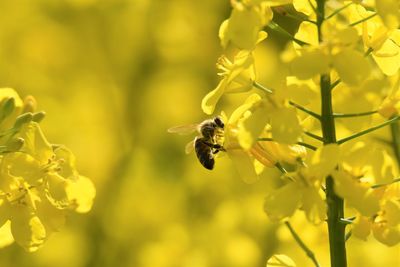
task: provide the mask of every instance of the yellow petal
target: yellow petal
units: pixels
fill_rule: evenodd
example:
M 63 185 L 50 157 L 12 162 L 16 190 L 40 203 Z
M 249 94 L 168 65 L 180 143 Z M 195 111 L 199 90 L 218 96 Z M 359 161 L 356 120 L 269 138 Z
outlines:
M 356 218 L 351 225 L 352 227 L 352 234 L 356 237 L 366 241 L 371 231 L 372 224 L 369 218 L 364 216 L 360 216 L 362 215 L 356 217 Z
M 250 157 L 248 153 L 240 149 L 232 149 L 234 150 L 229 150 L 227 153 L 229 157 L 233 162 L 234 165 L 240 176 L 245 183 L 247 183 L 251 184 L 257 181 L 258 181 L 259 178 L 255 170 L 254 163 L 253 159 Z
M 10 245 L 14 242 L 14 239 L 11 232 L 11 222 L 8 220 L 7 222 L 1 225 L 0 226 L 0 249 L 1 249 Z
M 400 48 L 398 44 L 400 41 L 400 30 L 396 30 L 391 33 L 390 39 L 386 39 L 386 40 L 381 47 L 376 53 L 372 53 L 372 56 L 375 61 L 384 74 L 391 76 L 397 73 L 400 67 Z
M 400 2 L 397 0 L 376 0 L 376 8 L 379 15 L 382 19 L 385 25 L 390 29 L 396 29 L 399 27 L 400 23 Z
M 400 241 L 400 226 L 394 227 L 388 227 L 387 223 L 382 222 L 378 222 L 380 223 L 374 223 L 373 226 L 373 233 L 375 238 L 380 242 L 388 246 L 393 246 L 397 245 Z
M 239 142 L 243 148 L 247 150 L 251 148 L 256 140 L 260 136 L 263 131 L 269 120 L 269 116 L 267 116 L 268 109 L 265 107 L 266 101 L 261 101 L 260 104 L 253 108 L 249 116 L 243 120 L 243 127 L 241 128 L 238 136 Z
M 10 175 L 18 177 L 21 177 L 27 182 L 31 185 L 35 185 L 43 176 L 43 170 L 41 169 L 40 162 L 30 155 L 26 153 L 16 152 L 10 153 L 5 155 L 3 159 L 3 164 L 8 170 Z
M 301 23 L 297 32 L 295 35 L 295 38 L 302 41 L 307 43 L 313 46 L 318 46 L 319 42 L 318 37 L 318 30 L 317 26 L 313 23 L 312 23 L 305 21 Z M 296 1 L 294 1 L 294 4 L 300 4 L 301 2 L 305 5 L 309 7 L 308 1 L 300 0 Z
M 66 190 L 69 200 L 76 206 L 75 211 L 81 213 L 85 213 L 91 210 L 96 192 L 95 188 L 92 182 L 89 178 L 83 176 L 79 176 L 79 178 L 75 181 L 68 183 Z
M 68 198 L 67 191 L 68 184 L 72 182 L 68 180 L 56 173 L 48 173 L 46 176 L 47 187 L 46 194 L 47 199 L 49 200 L 52 205 L 60 209 L 64 209 L 70 206 L 72 201 Z
M 46 230 L 47 235 L 49 235 L 53 232 L 59 231 L 61 227 L 65 224 L 66 218 L 66 210 L 62 210 L 57 208 L 49 202 L 44 199 L 37 205 L 37 214 L 44 226 Z
M 271 126 L 272 138 L 278 142 L 288 144 L 292 144 L 297 142 L 302 132 L 302 129 L 299 122 L 296 112 L 295 108 L 280 108 L 275 110 L 272 114 L 269 114 L 271 120 L 270 122 Z
M 45 137 L 39 125 L 35 122 L 31 122 L 26 124 L 21 128 L 19 136 L 25 140 L 25 143 L 21 151 L 28 153 L 42 164 L 47 164 L 49 159 L 53 156 L 53 152 L 52 148 L 50 144 Z
M 5 198 L 0 198 L 0 226 L 1 226 L 6 223 L 7 220 L 9 220 L 11 213 L 9 202 L 4 199 Z
M 232 114 L 229 119 L 228 124 L 235 125 L 237 124 L 239 120 L 243 117 L 244 113 L 246 112 L 253 107 L 253 106 L 261 101 L 261 97 L 257 94 L 251 94 L 245 101 L 245 103 L 238 107 Z
M 385 217 L 389 226 L 393 226 L 400 225 L 400 200 L 390 199 L 388 200 L 387 200 L 383 208 L 383 209 L 385 212 Z
M 292 216 L 296 210 L 300 205 L 300 201 L 302 197 L 302 193 L 301 188 L 296 182 L 291 182 L 268 194 L 265 199 L 264 206 L 264 210 L 268 216 L 272 220 L 280 220 Z
M 56 154 L 56 158 L 59 162 L 61 159 L 62 163 L 62 168 L 57 172 L 63 177 L 69 179 L 76 179 L 78 176 L 78 172 L 76 169 L 76 159 L 72 152 L 67 148 L 64 146 L 58 146 L 54 151 L 55 156 Z
M 317 75 L 329 72 L 329 57 L 324 53 L 320 50 L 312 50 L 310 51 L 303 51 L 301 55 L 293 59 L 290 66 L 293 74 L 300 79 L 304 80 L 312 78 Z
M 224 93 L 227 83 L 227 79 L 222 79 L 216 88 L 208 93 L 202 100 L 201 106 L 204 113 L 208 114 L 209 115 L 213 113 L 216 105 L 219 100 Z
M 324 221 L 326 217 L 326 204 L 322 193 L 317 189 L 311 186 L 307 187 L 306 186 L 303 190 L 302 207 L 306 214 L 308 220 L 314 224 L 318 224 Z
M 333 56 L 333 61 L 332 63 L 339 75 L 342 80 L 346 83 L 350 85 L 358 85 L 362 83 L 369 76 L 370 72 L 370 66 L 368 60 L 360 53 L 354 50 L 350 49 L 346 49 Z
M 296 267 L 296 265 L 293 260 L 289 257 L 283 254 L 274 254 L 268 261 L 266 267 Z
M 336 144 L 329 144 L 317 149 L 313 156 L 312 156 L 309 168 L 310 169 L 310 173 L 317 177 L 321 177 L 321 179 L 325 177 L 331 173 L 335 168 L 339 162 L 341 156 L 340 147 Z
M 13 211 L 13 215 L 11 221 L 11 230 L 14 238 L 17 243 L 29 252 L 33 252 L 40 248 L 44 242 L 46 238 L 46 232 L 41 220 L 26 207 L 16 207 Z
M 336 194 L 345 199 L 349 205 L 353 207 L 359 211 L 363 215 L 368 216 L 372 216 L 376 214 L 379 210 L 379 199 L 374 190 L 356 180 L 348 174 L 343 171 L 335 171 L 333 174 L 335 185 L 334 187 Z
M 316 6 L 316 1 L 314 0 L 309 1 L 299 0 L 293 0 L 293 5 L 295 9 L 299 12 L 303 13 L 309 16 L 315 13 L 311 5 L 310 6 L 310 2 L 314 5 L 312 6 Z
M 229 40 L 234 45 L 240 49 L 251 50 L 255 47 L 258 39 L 258 34 L 262 27 L 262 15 L 253 8 L 244 8 L 240 9 L 234 8 L 228 21 L 227 25 L 223 25 L 224 31 L 222 35 L 223 39 L 221 41 L 222 44 L 226 44 Z

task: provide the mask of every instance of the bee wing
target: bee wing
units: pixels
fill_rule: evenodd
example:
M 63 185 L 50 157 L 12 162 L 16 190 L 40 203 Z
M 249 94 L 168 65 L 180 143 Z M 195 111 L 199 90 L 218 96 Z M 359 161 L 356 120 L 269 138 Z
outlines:
M 168 133 L 176 133 L 181 135 L 185 135 L 190 134 L 198 130 L 199 124 L 188 124 L 190 125 L 185 125 L 172 127 L 167 130 Z
M 186 154 L 190 154 L 194 149 L 194 145 L 195 139 L 193 140 L 188 143 L 187 144 L 185 147 L 185 152 Z

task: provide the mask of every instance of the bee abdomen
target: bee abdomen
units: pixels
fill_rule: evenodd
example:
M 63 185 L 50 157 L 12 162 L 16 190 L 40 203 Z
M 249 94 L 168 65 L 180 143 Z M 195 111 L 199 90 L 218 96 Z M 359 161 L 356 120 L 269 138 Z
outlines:
M 212 149 L 203 138 L 197 138 L 195 141 L 195 151 L 198 159 L 203 166 L 207 169 L 212 170 L 215 162 L 213 154 Z

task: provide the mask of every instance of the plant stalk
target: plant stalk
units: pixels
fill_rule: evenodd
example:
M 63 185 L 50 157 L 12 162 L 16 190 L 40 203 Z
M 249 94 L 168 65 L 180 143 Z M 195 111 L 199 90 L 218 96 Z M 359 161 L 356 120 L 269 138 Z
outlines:
M 345 225 L 340 222 L 341 218 L 344 218 L 344 214 L 343 199 L 336 195 L 334 191 L 334 182 L 332 176 L 328 176 L 326 179 L 326 198 L 328 209 L 327 216 L 329 239 L 330 253 L 331 267 L 347 267 L 345 240 Z M 331 88 L 330 74 L 322 74 L 320 78 L 321 100 L 321 125 L 323 136 L 324 144 L 336 143 L 336 136 L 335 123 L 333 114 Z M 317 16 L 318 38 L 320 43 L 323 41 L 321 29 L 322 24 L 325 18 L 325 0 L 317 0 Z

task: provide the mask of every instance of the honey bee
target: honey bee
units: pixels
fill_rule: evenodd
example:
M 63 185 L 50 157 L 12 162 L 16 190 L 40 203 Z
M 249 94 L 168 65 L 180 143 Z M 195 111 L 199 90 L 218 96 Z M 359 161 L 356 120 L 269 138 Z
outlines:
M 196 131 L 200 134 L 187 144 L 185 150 L 187 154 L 191 152 L 194 148 L 197 157 L 199 161 L 206 169 L 211 170 L 214 168 L 215 162 L 214 158 L 217 153 L 221 151 L 225 151 L 222 144 L 224 129 L 224 123 L 222 119 L 218 116 L 214 118 L 206 120 L 198 124 L 194 124 L 174 127 L 168 129 L 168 133 L 188 134 L 192 133 Z

